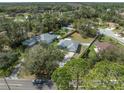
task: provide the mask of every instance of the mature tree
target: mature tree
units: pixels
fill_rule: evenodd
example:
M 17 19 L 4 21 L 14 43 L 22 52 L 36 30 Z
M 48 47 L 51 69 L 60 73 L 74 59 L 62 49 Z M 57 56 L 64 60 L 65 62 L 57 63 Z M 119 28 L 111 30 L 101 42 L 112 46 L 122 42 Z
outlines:
M 13 20 L 6 20 L 4 24 L 3 22 L 3 26 L 2 24 L 4 31 L 6 31 L 6 35 L 9 39 L 10 43 L 11 41 L 10 46 L 13 47 L 18 46 L 18 43 L 19 45 L 21 41 L 27 38 L 27 33 L 25 25 L 25 23 L 14 22 Z
M 88 73 L 90 74 L 87 74 L 83 83 L 82 82 L 83 88 L 88 89 L 124 89 L 124 83 L 123 85 L 124 79 L 124 65 L 116 64 L 118 63 L 112 63 L 107 61 L 104 61 L 97 63 L 93 69 Z
M 5 46 L 9 46 L 10 42 L 8 37 L 3 35 L 0 35 L 0 51 L 2 51 L 4 47 Z
M 31 48 L 28 53 L 27 56 L 27 65 L 31 73 L 31 74 L 35 74 L 36 78 L 44 78 L 48 79 L 51 78 L 51 75 L 56 68 L 57 68 L 60 60 L 61 62 L 64 56 L 63 52 L 62 52 L 58 49 L 52 46 L 42 45 L 44 44 L 40 44 L 38 45 L 37 45 Z
M 96 17 L 95 11 L 96 13 L 95 9 L 90 6 L 83 6 L 78 9 L 80 10 L 75 11 L 75 16 L 77 19 L 84 18 L 92 18 Z
M 66 64 L 65 63 L 65 67 L 69 68 L 69 73 L 71 73 L 72 77 L 72 79 L 75 83 L 76 81 L 76 88 L 74 89 L 78 89 L 79 86 L 81 81 L 83 81 L 82 78 L 82 76 L 83 78 L 86 73 L 87 73 L 88 69 L 88 65 L 83 59 L 79 58 L 80 59 L 72 59 L 71 61 Z
M 13 67 L 12 66 L 17 62 L 19 54 L 18 56 L 18 53 L 10 51 L 11 52 L 0 52 L 0 73 L 1 71 L 3 76 L 3 73 L 7 75 L 9 74 L 9 71 L 10 73 Z
M 95 37 L 96 35 L 96 30 L 97 32 L 96 28 L 97 30 L 97 25 L 93 22 L 91 20 L 81 19 L 77 21 L 75 21 L 74 25 L 75 23 L 75 27 L 77 30 L 82 36 L 82 37 L 86 37 L 84 38 L 89 37 Z
M 68 88 L 69 89 L 70 88 L 69 85 L 70 87 L 69 83 L 74 83 L 75 81 L 76 84 L 76 88 L 74 89 L 78 89 L 79 86 L 81 81 L 83 81 L 82 78 L 87 73 L 88 69 L 88 64 L 82 59 L 72 59 L 72 60 L 66 63 L 64 67 L 61 68 L 56 70 L 53 74 L 52 77 L 53 81 L 55 81 L 55 82 L 60 89 L 66 89 L 64 87 Z M 68 81 L 66 81 L 65 82 L 66 78 L 71 78 L 66 80 Z M 67 86 L 63 84 L 67 83 Z M 74 85 L 75 87 L 75 84 L 73 84 Z
M 71 72 L 70 74 L 67 67 L 62 67 L 64 68 L 59 68 L 54 71 L 52 75 L 52 80 L 55 82 L 58 89 L 67 89 L 65 90 L 70 89 L 71 89 L 70 83 L 72 80 Z

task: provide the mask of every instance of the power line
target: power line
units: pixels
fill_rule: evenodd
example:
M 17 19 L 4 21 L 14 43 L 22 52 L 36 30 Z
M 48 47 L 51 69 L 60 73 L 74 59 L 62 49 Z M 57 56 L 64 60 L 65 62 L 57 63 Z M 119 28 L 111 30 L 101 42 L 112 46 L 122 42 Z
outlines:
M 88 55 L 89 51 L 89 49 L 93 44 L 100 36 L 99 33 L 95 38 L 90 44 L 88 47 L 89 48 L 85 48 L 87 49 L 82 53 L 81 57 L 83 58 L 84 56 L 84 58 Z

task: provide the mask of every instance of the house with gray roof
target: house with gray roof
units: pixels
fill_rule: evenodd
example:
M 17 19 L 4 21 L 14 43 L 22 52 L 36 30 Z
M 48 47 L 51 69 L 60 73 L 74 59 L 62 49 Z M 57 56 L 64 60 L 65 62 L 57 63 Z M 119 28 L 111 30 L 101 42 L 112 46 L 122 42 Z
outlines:
M 30 47 L 36 44 L 37 42 L 36 38 L 34 37 L 32 38 L 31 38 L 22 42 L 22 45 Z
M 57 40 L 57 35 L 46 33 L 45 34 L 41 34 L 38 38 L 37 36 L 37 41 L 42 42 L 49 44 L 52 43 L 56 38 Z
M 42 34 L 38 36 L 35 36 L 27 40 L 26 40 L 23 42 L 21 43 L 25 46 L 29 46 L 29 47 L 34 45 L 38 42 L 43 42 L 47 44 L 49 44 L 53 42 L 53 40 L 57 39 L 58 36 L 53 34 L 45 33 L 46 34 Z
M 75 52 L 76 53 L 79 46 L 79 43 L 72 40 L 68 38 L 61 40 L 58 44 L 60 47 L 65 48 L 70 52 Z

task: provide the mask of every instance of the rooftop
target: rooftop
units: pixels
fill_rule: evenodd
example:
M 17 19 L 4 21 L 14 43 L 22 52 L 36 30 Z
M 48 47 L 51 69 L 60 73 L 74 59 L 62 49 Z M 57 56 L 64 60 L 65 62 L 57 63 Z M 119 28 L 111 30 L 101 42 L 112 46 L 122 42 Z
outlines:
M 53 43 L 51 42 L 57 38 L 57 35 L 46 33 L 45 34 L 41 34 L 39 37 L 38 41 L 41 41 L 48 44 Z
M 67 49 L 68 51 L 73 52 L 77 52 L 77 51 L 79 44 L 79 43 L 72 40 L 68 38 L 61 40 L 58 45 L 62 47 Z
M 46 34 L 42 34 L 39 36 L 35 36 L 29 39 L 24 41 L 25 42 L 22 42 L 23 45 L 31 47 L 29 46 L 32 46 L 38 42 L 43 42 L 49 44 L 53 42 L 53 39 L 54 41 L 57 37 L 57 35 L 45 33 Z
M 110 44 L 112 43 L 104 42 L 98 42 L 97 41 L 96 46 L 99 51 L 102 51 L 110 48 L 114 48 L 114 45 Z
M 31 38 L 27 40 L 26 40 L 23 42 L 22 43 L 23 45 L 28 46 L 29 46 L 29 47 L 34 45 L 34 43 L 35 45 L 37 41 L 35 37 L 34 37 L 32 38 Z

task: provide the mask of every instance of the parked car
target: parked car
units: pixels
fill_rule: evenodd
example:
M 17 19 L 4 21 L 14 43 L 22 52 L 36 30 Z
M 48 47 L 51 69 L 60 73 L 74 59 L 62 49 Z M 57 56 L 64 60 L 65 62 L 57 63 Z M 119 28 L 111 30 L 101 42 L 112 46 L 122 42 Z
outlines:
M 33 85 L 37 85 L 47 83 L 48 81 L 44 79 L 34 79 L 36 80 L 32 80 Z

